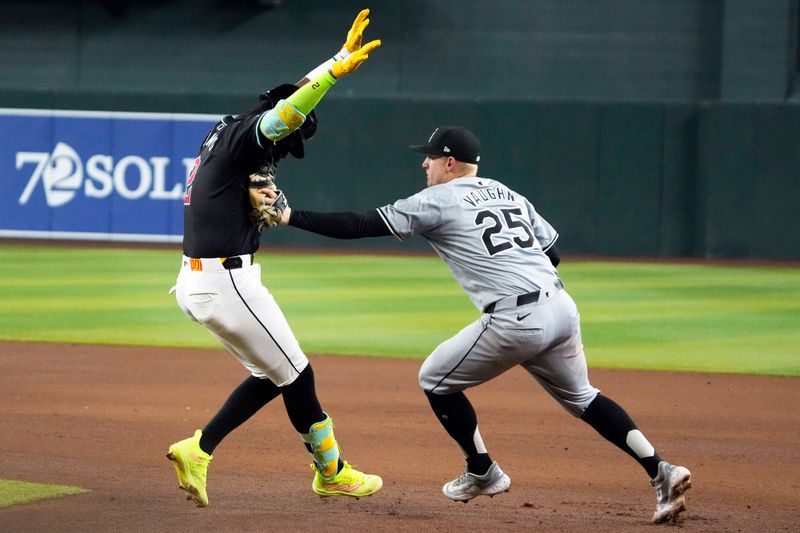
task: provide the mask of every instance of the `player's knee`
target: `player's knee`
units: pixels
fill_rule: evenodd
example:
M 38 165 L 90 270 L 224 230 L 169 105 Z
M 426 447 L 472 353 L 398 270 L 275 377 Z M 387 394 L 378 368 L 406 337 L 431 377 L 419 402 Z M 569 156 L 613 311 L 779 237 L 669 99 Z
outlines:
M 419 386 L 424 391 L 426 395 L 434 394 L 435 395 L 445 395 L 460 391 L 462 387 L 456 388 L 454 383 L 448 381 L 443 379 L 441 374 L 433 374 L 420 372 L 418 379 Z
M 599 393 L 599 390 L 594 388 L 583 391 L 580 393 L 565 395 L 558 398 L 558 401 L 569 413 L 578 418 L 582 417 L 588 406 L 592 403 Z
M 426 377 L 421 370 L 418 375 L 418 383 L 421 389 L 422 387 L 423 391 L 427 392 L 428 388 L 426 386 Z
M 431 376 L 425 370 L 424 364 L 418 375 L 418 384 L 422 390 L 428 392 L 434 388 L 436 384 L 433 380 Z

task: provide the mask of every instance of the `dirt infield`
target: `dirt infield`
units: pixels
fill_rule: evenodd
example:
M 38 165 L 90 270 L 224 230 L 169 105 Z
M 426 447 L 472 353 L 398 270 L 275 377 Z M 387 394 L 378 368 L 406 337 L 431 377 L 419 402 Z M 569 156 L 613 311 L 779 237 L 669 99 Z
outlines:
M 460 504 L 445 499 L 439 487 L 462 469 L 460 454 L 432 415 L 415 381 L 420 361 L 312 356 L 322 405 L 333 415 L 346 459 L 364 469 L 384 476 L 384 490 L 368 499 L 322 499 L 311 493 L 307 456 L 280 403 L 275 400 L 217 448 L 209 473 L 210 508 L 197 509 L 181 498 L 172 467 L 164 457 L 168 445 L 203 425 L 246 374 L 223 350 L 183 350 L 3 342 L 0 347 L 0 478 L 82 486 L 90 493 L 0 510 L 0 531 L 519 531 L 523 530 L 615 532 L 659 530 L 648 522 L 654 508 L 654 494 L 641 467 L 564 411 L 519 369 L 471 392 L 486 444 L 513 480 L 511 493 Z M 592 383 L 623 404 L 665 457 L 690 467 L 695 479 L 684 518 L 672 526 L 684 531 L 798 531 L 800 521 L 800 380 L 793 378 L 591 370 Z

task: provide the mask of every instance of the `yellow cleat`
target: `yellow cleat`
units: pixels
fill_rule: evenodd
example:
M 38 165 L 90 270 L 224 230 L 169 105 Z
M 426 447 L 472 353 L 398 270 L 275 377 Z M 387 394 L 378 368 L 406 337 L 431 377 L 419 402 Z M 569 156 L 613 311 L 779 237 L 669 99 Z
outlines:
M 315 493 L 323 497 L 340 495 L 353 497 L 357 498 L 372 495 L 382 488 L 382 480 L 379 476 L 375 475 L 366 474 L 355 469 L 345 461 L 341 470 L 332 479 L 325 479 L 313 463 L 311 467 L 315 474 L 312 484 L 312 488 Z
M 171 445 L 166 456 L 174 465 L 179 481 L 179 487 L 188 493 L 187 500 L 193 500 L 199 508 L 208 506 L 208 498 L 206 490 L 207 469 L 212 457 L 201 449 L 199 445 L 202 432 L 199 428 L 193 436 Z

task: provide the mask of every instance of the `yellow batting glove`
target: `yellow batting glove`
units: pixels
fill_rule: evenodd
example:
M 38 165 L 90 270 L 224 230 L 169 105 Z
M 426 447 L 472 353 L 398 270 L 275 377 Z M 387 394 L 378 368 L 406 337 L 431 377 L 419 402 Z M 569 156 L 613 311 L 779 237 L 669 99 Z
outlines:
M 369 14 L 369 9 L 363 9 L 357 16 L 350 30 L 349 30 L 345 44 L 343 45 L 343 49 L 350 53 L 354 52 L 361 47 L 363 31 L 369 24 L 369 19 L 367 18 Z
M 369 56 L 369 52 L 381 46 L 381 40 L 373 40 L 362 47 L 352 52 L 348 57 L 335 61 L 331 66 L 330 73 L 337 79 L 350 74 L 357 70 L 360 66 Z

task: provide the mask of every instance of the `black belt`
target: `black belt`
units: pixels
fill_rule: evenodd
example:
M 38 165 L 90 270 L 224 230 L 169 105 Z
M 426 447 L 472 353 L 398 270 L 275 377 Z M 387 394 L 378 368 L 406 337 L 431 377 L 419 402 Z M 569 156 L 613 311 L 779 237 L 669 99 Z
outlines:
M 222 261 L 222 265 L 224 269 L 229 270 L 242 268 L 243 264 L 242 259 L 237 256 L 229 257 Z
M 183 267 L 189 267 L 192 271 L 201 272 L 205 270 L 210 271 L 231 270 L 244 268 L 244 258 L 249 259 L 248 265 L 252 265 L 254 261 L 254 254 L 248 254 L 250 255 L 232 256 L 223 258 L 221 257 L 195 258 L 183 256 Z
M 516 296 L 516 307 L 538 302 L 541 290 L 536 290 L 531 292 Z M 494 312 L 496 305 L 500 300 L 498 302 L 490 303 L 484 310 L 484 312 L 490 314 Z M 559 290 L 563 288 L 563 282 L 558 278 L 554 283 L 555 288 Z
M 231 257 L 227 257 L 222 263 L 223 268 L 227 270 L 239 269 L 243 267 L 243 262 L 241 257 L 237 256 L 233 256 Z M 250 254 L 250 260 L 252 265 L 254 259 L 254 254 Z

